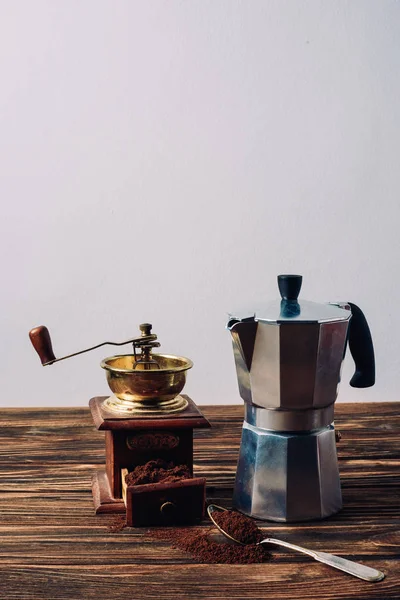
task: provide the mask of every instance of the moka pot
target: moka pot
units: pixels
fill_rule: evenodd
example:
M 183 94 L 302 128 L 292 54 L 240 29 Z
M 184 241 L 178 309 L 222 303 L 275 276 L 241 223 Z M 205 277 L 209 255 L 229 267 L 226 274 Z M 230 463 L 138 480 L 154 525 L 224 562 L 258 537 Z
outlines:
M 352 303 L 321 304 L 298 299 L 303 277 L 296 275 L 278 275 L 278 283 L 281 299 L 251 311 L 231 314 L 226 328 L 231 332 L 240 394 L 245 403 L 245 415 L 234 490 L 233 504 L 236 509 L 255 518 L 277 521 L 301 521 L 326 518 L 340 510 L 342 503 L 334 427 L 334 404 L 337 397 L 341 368 L 348 342 L 357 369 L 350 382 L 351 386 L 361 388 L 372 386 L 375 381 L 375 366 L 373 345 L 369 328 L 362 311 Z

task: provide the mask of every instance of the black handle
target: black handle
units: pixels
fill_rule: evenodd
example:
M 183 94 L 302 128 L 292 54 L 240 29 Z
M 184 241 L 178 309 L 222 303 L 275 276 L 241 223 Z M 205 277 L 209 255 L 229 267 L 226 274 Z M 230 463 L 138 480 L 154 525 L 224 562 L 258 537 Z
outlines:
M 373 343 L 369 327 L 365 317 L 363 313 L 359 307 L 353 303 L 349 303 L 352 312 L 352 316 L 349 325 L 349 335 L 348 333 L 349 348 L 355 363 L 356 370 L 350 382 L 351 386 L 357 388 L 364 388 L 373 386 L 375 382 L 375 360 Z
M 297 301 L 298 296 L 301 288 L 302 282 L 302 276 L 298 275 L 292 275 L 284 274 L 282 275 L 278 275 L 278 285 L 281 296 L 283 300 L 290 300 Z

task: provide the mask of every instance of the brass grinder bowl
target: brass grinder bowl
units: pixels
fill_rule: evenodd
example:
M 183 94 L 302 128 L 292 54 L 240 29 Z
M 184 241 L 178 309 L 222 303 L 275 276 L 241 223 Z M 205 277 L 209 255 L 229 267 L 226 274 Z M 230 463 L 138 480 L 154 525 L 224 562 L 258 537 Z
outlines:
M 104 359 L 101 363 L 101 367 L 106 370 L 107 382 L 114 395 L 105 402 L 106 408 L 116 412 L 177 412 L 187 407 L 187 401 L 182 398 L 176 399 L 185 385 L 186 379 L 186 371 L 193 367 L 193 362 L 188 358 L 162 354 L 152 354 L 150 358 L 158 364 L 151 364 L 149 370 L 143 363 L 135 362 L 135 355 L 117 355 Z

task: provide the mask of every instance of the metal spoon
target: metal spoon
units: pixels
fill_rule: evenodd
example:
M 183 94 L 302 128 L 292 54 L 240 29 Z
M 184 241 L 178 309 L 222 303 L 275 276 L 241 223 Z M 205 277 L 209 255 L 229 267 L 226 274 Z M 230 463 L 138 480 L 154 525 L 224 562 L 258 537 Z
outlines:
M 323 552 L 311 550 L 285 541 L 272 538 L 266 538 L 256 544 L 271 544 L 284 547 L 289 548 L 298 552 L 306 554 L 318 561 L 350 574 L 361 579 L 371 582 L 377 582 L 382 580 L 386 576 L 381 571 L 371 568 L 347 559 Z M 208 514 L 213 523 L 223 535 L 238 544 L 245 545 L 230 535 L 219 526 L 213 517 L 213 512 L 224 511 L 228 509 L 212 504 L 207 507 Z

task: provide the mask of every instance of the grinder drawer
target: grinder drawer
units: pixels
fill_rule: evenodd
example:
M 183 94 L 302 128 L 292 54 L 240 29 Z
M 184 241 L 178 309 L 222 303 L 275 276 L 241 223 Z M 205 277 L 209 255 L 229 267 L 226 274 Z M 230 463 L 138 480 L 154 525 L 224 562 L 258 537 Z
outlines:
M 128 470 L 122 468 L 121 473 L 123 499 L 126 507 L 126 517 L 127 525 L 136 527 L 147 526 L 188 525 L 201 520 L 204 516 L 205 508 L 205 478 L 191 478 L 172 483 L 156 483 L 128 486 L 125 481 Z

